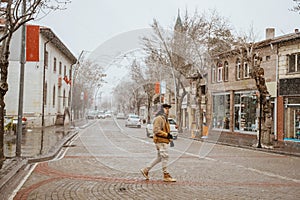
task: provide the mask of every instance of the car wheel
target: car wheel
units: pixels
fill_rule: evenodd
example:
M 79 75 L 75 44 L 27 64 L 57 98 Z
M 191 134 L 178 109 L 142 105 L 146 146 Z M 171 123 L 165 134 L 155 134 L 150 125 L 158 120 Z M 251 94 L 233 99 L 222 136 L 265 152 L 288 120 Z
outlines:
M 136 126 L 139 128 L 141 128 L 141 125 Z

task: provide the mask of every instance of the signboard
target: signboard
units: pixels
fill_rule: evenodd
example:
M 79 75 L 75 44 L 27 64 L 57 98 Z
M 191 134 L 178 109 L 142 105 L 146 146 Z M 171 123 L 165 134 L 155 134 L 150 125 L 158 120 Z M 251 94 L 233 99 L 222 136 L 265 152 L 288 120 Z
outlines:
M 294 95 L 292 96 L 299 95 L 300 95 L 300 78 L 294 78 L 290 79 L 280 79 L 279 82 L 279 95 L 285 96 Z

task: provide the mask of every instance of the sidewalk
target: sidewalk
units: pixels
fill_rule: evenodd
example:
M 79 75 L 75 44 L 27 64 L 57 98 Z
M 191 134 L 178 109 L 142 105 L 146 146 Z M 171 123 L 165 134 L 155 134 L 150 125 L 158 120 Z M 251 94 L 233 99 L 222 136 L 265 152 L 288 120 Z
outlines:
M 4 150 L 6 159 L 3 164 L 2 168 L 0 170 L 0 190 L 18 171 L 24 167 L 29 163 L 32 163 L 51 159 L 55 157 L 61 148 L 64 144 L 75 136 L 78 132 L 78 128 L 86 126 L 88 123 L 88 121 L 84 119 L 82 120 L 74 121 L 74 127 L 68 126 L 54 126 L 42 128 L 36 128 L 32 129 L 28 128 L 25 132 L 22 133 L 21 158 L 15 158 L 16 146 L 16 135 L 12 133 L 5 134 L 4 139 Z
M 270 147 L 258 148 L 256 147 L 257 143 L 257 137 L 256 135 L 252 135 L 240 133 L 236 133 L 225 131 L 211 130 L 209 133 L 207 138 L 203 138 L 199 139 L 197 138 L 193 138 L 190 132 L 191 131 L 183 131 L 180 136 L 184 137 L 199 140 L 205 142 L 210 142 L 225 145 L 237 147 L 250 149 L 255 150 L 268 152 L 281 154 L 286 155 L 296 156 L 300 157 L 300 142 L 288 141 L 273 141 L 273 145 Z

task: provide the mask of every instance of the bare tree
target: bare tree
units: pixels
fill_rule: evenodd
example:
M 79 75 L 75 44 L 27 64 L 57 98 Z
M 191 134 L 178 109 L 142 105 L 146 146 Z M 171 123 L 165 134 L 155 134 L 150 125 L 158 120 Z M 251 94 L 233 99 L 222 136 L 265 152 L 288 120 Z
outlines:
M 83 62 L 79 63 L 79 67 L 80 66 L 76 72 L 77 75 L 74 80 L 74 84 L 72 105 L 74 113 L 74 117 L 75 119 L 82 118 L 84 113 L 85 109 L 91 107 L 89 99 L 92 99 L 94 93 L 97 89 L 102 87 L 104 81 L 103 78 L 107 75 L 102 71 L 104 71 L 103 67 L 96 63 L 91 60 L 84 60 Z M 75 82 L 76 79 L 76 84 Z
M 224 51 L 231 47 L 227 43 L 233 40 L 229 23 L 214 10 L 213 10 L 208 14 L 204 13 L 200 16 L 196 11 L 192 17 L 188 17 L 187 11 L 183 20 L 178 16 L 174 31 L 169 32 L 161 28 L 155 19 L 152 25 L 154 32 L 153 38 L 144 38 L 144 44 L 146 52 L 150 55 L 155 53 L 155 56 L 148 57 L 153 58 L 153 62 L 159 62 L 163 66 L 168 67 L 172 73 L 176 87 L 176 91 L 174 91 L 177 108 L 176 118 L 179 123 L 179 127 L 182 128 L 181 123 L 181 106 L 184 98 L 187 93 L 185 89 L 188 82 L 185 80 L 195 73 L 199 82 L 197 91 L 198 101 L 199 103 L 202 96 L 200 88 L 201 80 L 207 73 L 209 67 L 208 56 L 214 54 L 219 51 Z M 201 105 L 198 105 L 200 118 L 199 123 L 200 132 L 202 132 L 202 114 Z M 181 88 L 182 92 L 178 93 Z
M 261 66 L 262 59 L 260 56 L 259 48 L 261 43 L 255 41 L 255 36 L 253 32 L 253 27 L 249 34 L 238 38 L 234 44 L 235 50 L 231 51 L 233 54 L 237 55 L 240 60 L 244 62 L 248 63 L 251 68 L 251 76 L 255 81 L 256 85 L 259 95 L 257 96 L 258 100 L 257 108 L 260 110 L 259 119 L 259 128 L 258 143 L 258 147 L 266 146 L 271 144 L 270 136 L 271 132 L 271 121 L 272 121 L 271 117 L 272 107 L 270 99 L 269 101 L 270 95 L 266 83 L 265 77 L 264 70 Z
M 60 9 L 64 9 L 67 3 L 70 3 L 70 0 L 55 1 L 45 0 L 0 0 L 0 22 L 5 26 L 1 26 L 1 33 L 0 40 L 1 44 L 0 51 L 0 67 L 1 71 L 0 84 L 0 168 L 4 160 L 3 140 L 4 138 L 4 112 L 5 106 L 4 97 L 8 90 L 8 85 L 7 81 L 8 73 L 9 62 L 8 60 L 10 52 L 10 44 L 13 34 L 25 23 L 34 19 L 38 16 L 45 16 L 51 11 Z
M 296 12 L 298 12 L 300 15 L 300 0 L 293 0 L 293 2 L 297 5 L 293 5 L 295 6 L 291 9 L 289 10 Z

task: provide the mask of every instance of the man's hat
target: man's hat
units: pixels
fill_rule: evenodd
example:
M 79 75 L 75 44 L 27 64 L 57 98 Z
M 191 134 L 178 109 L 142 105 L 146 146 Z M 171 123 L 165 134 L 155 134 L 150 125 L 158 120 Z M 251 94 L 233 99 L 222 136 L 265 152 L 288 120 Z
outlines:
M 162 104 L 162 107 L 165 108 L 171 108 L 172 106 L 168 104 L 164 103 L 166 104 Z

